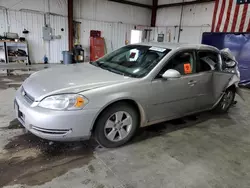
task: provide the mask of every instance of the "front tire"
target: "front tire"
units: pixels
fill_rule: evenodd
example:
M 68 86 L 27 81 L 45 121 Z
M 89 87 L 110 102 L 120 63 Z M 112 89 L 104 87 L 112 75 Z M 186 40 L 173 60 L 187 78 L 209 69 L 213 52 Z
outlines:
M 125 144 L 126 143 L 133 137 L 139 125 L 139 116 L 136 109 L 124 102 L 119 102 L 109 107 L 102 112 L 96 123 L 95 134 L 95 138 L 100 145 L 107 148 L 113 148 L 118 147 Z
M 217 105 L 214 110 L 214 112 L 222 114 L 223 113 L 229 112 L 228 111 L 229 109 L 232 105 L 234 101 L 235 97 L 235 89 L 231 88 L 227 89 L 223 95 L 223 96 L 220 101 Z

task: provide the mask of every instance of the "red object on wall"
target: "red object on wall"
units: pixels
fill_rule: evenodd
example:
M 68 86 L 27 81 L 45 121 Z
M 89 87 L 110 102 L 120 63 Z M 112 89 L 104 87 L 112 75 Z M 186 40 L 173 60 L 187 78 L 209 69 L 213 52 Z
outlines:
M 105 54 L 105 45 L 104 38 L 100 37 L 90 37 L 90 61 L 94 61 L 104 56 Z
M 101 37 L 101 31 L 95 30 L 91 30 L 90 33 L 90 37 Z

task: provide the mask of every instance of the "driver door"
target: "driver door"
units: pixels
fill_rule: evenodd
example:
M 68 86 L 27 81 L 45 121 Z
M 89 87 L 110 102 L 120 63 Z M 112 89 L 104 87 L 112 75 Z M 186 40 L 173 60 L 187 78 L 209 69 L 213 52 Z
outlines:
M 157 77 L 152 81 L 150 91 L 151 100 L 150 101 L 150 110 L 149 121 L 151 122 L 171 119 L 177 117 L 181 117 L 186 114 L 191 113 L 195 111 L 195 105 L 197 94 L 195 87 L 196 87 L 195 75 L 196 71 L 196 58 L 194 49 L 180 52 L 175 55 L 170 59 L 159 73 Z M 180 72 L 182 76 L 179 78 L 175 78 L 166 80 L 161 76 L 169 69 L 174 69 Z

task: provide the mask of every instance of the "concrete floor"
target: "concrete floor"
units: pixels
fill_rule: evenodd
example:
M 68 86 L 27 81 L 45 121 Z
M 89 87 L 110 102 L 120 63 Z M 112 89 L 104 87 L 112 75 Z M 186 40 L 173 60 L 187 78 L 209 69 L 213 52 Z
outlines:
M 191 118 L 164 123 L 139 130 L 133 141 L 126 146 L 116 149 L 104 149 L 98 146 L 93 140 L 80 143 L 69 143 L 61 144 L 48 142 L 26 133 L 21 129 L 7 129 L 8 123 L 14 119 L 13 100 L 16 89 L 31 72 L 14 72 L 19 75 L 7 77 L 0 74 L 0 181 L 0 187 L 4 186 L 8 187 L 71 188 L 137 188 L 231 188 L 250 188 L 250 107 L 250 92 L 244 89 L 245 102 L 237 98 L 238 102 L 227 115 L 213 115 L 206 113 L 197 115 L 197 119 Z

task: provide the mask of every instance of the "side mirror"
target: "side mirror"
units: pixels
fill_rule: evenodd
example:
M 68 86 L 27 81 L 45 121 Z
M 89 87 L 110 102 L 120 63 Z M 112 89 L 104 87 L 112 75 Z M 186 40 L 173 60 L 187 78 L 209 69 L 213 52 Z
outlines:
M 171 79 L 176 78 L 180 78 L 181 76 L 180 72 L 177 72 L 179 71 L 172 69 L 167 70 L 162 76 L 164 79 L 170 79 L 173 78 Z

